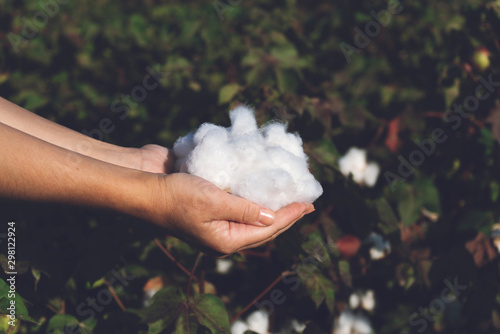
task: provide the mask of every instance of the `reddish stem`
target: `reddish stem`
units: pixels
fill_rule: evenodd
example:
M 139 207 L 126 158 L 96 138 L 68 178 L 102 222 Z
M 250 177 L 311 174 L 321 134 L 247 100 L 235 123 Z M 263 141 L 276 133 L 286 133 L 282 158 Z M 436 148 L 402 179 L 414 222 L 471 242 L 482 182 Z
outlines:
M 259 300 L 267 293 L 277 284 L 278 284 L 283 277 L 288 275 L 293 274 L 293 273 L 289 271 L 284 271 L 286 272 L 281 273 L 269 286 L 254 299 L 246 306 L 234 316 L 233 317 L 230 321 L 231 324 L 235 321 L 251 307 L 255 303 Z
M 109 291 L 110 291 L 113 297 L 121 309 L 122 311 L 126 311 L 126 307 L 125 309 L 124 305 L 118 296 L 114 288 L 108 283 L 107 283 Z
M 197 257 L 194 265 L 193 266 L 192 270 L 189 277 L 186 294 L 186 302 L 188 302 L 190 294 L 192 278 L 194 277 L 194 273 L 200 261 L 203 254 L 204 253 L 200 252 Z
M 153 240 L 156 244 L 170 260 L 176 264 L 181 270 L 189 276 L 191 276 L 191 274 L 181 263 L 177 261 L 173 255 L 164 247 L 161 244 L 158 239 Z M 199 281 L 197 277 L 195 276 L 194 275 L 193 279 L 198 282 Z

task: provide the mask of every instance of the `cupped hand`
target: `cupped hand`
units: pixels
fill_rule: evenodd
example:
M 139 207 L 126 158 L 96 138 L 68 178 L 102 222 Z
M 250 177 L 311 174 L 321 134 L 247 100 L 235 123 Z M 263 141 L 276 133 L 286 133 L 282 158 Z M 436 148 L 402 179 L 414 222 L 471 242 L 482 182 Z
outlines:
M 213 184 L 199 177 L 182 173 L 176 173 L 168 175 L 158 175 L 158 184 L 152 195 L 152 215 L 147 218 L 158 224 L 167 228 L 172 235 L 195 245 L 206 252 L 218 255 L 227 255 L 248 248 L 256 247 L 273 239 L 285 231 L 306 214 L 315 210 L 312 204 L 293 203 L 275 212 L 239 197 L 230 194 L 220 189 Z

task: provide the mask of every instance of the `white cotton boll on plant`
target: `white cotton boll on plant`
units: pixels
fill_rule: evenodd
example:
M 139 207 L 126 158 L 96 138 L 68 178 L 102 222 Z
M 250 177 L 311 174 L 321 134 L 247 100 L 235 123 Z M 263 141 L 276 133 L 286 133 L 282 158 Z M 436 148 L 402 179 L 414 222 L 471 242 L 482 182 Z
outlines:
M 374 332 L 371 326 L 369 319 L 365 316 L 361 314 L 356 314 L 352 328 L 352 332 L 358 334 L 373 334 Z
M 353 313 L 351 310 L 347 309 L 341 313 L 340 317 L 336 320 L 333 332 L 333 334 L 373 334 L 374 332 L 371 326 L 369 319 L 361 313 Z
M 351 310 L 347 309 L 345 310 L 344 310 L 336 321 L 335 326 L 333 332 L 333 334 L 351 334 L 351 331 L 354 324 L 355 318 L 354 314 Z
M 268 333 L 269 321 L 269 315 L 264 311 L 259 310 L 250 314 L 247 319 L 247 323 L 249 330 L 251 330 L 255 332 L 260 334 L 264 334 Z
M 216 269 L 217 273 L 222 274 L 227 274 L 231 269 L 233 265 L 233 260 L 229 259 L 216 259 Z
M 244 322 L 240 320 L 236 320 L 231 326 L 231 334 L 244 334 L 245 332 L 245 331 L 249 330 L 249 329 L 248 325 Z
M 306 328 L 306 324 L 304 323 L 299 322 L 297 319 L 293 319 L 291 323 L 291 328 L 292 326 L 293 330 L 299 333 L 302 333 Z
M 380 174 L 380 169 L 378 165 L 374 163 L 368 163 L 365 169 L 364 178 L 364 182 L 367 186 L 372 187 L 374 186 L 378 178 L 379 172 Z
M 362 307 L 366 310 L 370 312 L 375 308 L 375 299 L 373 290 L 367 290 L 362 296 L 361 301 Z
M 343 157 L 338 160 L 339 168 L 342 174 L 347 177 L 352 173 L 353 180 L 357 183 L 366 185 L 370 187 L 374 186 L 377 180 L 380 170 L 379 166 L 375 163 L 367 163 L 366 156 L 367 155 L 366 151 L 358 148 L 352 147 Z
M 356 293 L 354 293 L 350 295 L 349 301 L 349 305 L 351 309 L 355 309 L 359 307 L 360 303 L 360 298 L 358 294 Z
M 230 112 L 231 127 L 227 128 L 208 123 L 203 124 L 199 129 L 185 137 L 178 139 L 174 146 L 174 152 L 178 160 L 176 165 L 178 170 L 199 176 L 234 194 L 271 209 L 276 210 L 294 202 L 312 203 L 322 194 L 323 190 L 320 184 L 309 171 L 307 159 L 302 146 L 302 139 L 296 134 L 287 133 L 285 124 L 275 122 L 258 129 L 253 111 L 246 107 L 239 107 Z
M 374 260 L 379 260 L 383 258 L 388 255 L 391 251 L 391 247 L 390 242 L 383 239 L 382 235 L 378 234 L 379 233 L 372 232 L 368 237 L 366 242 L 372 244 L 372 246 L 370 249 L 370 257 Z

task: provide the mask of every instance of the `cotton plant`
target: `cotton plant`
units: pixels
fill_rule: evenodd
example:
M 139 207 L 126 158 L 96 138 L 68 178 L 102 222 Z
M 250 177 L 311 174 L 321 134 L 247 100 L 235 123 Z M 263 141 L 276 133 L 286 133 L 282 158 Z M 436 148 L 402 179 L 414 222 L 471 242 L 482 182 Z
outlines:
M 355 309 L 360 308 L 365 310 L 369 312 L 372 312 L 375 307 L 375 300 L 374 291 L 372 290 L 368 290 L 366 291 L 358 291 L 351 294 L 349 300 L 349 307 L 354 310 Z
M 223 275 L 229 273 L 232 268 L 234 263 L 232 259 L 224 258 L 220 258 L 222 259 L 216 259 L 216 272 Z
M 371 245 L 369 252 L 372 260 L 379 260 L 385 258 L 391 251 L 391 245 L 388 240 L 384 240 L 383 236 L 373 231 L 366 240 L 366 244 L 367 243 Z
M 347 307 L 335 321 L 333 329 L 332 334 L 374 334 L 374 332 L 369 319 L 364 315 L 360 312 L 354 312 Z
M 268 334 L 269 322 L 269 316 L 267 312 L 261 310 L 257 310 L 250 314 L 245 321 L 239 319 L 234 322 L 231 327 L 231 334 L 243 334 L 249 330 L 259 334 Z
M 174 145 L 173 149 L 177 159 L 176 164 L 177 170 L 199 176 L 213 183 L 222 189 L 273 210 L 277 210 L 293 202 L 312 203 L 322 194 L 323 190 L 320 184 L 308 170 L 308 158 L 304 152 L 301 138 L 298 134 L 288 133 L 285 124 L 278 122 L 272 122 L 258 128 L 254 113 L 250 108 L 242 106 L 230 111 L 231 126 L 227 128 L 209 123 L 202 124 L 196 131 L 178 139 Z
M 345 155 L 338 160 L 339 167 L 342 174 L 347 177 L 351 174 L 355 182 L 359 184 L 368 186 L 373 187 L 377 181 L 380 170 L 379 166 L 374 162 L 367 163 L 367 154 L 366 150 L 360 149 L 355 147 L 351 147 Z

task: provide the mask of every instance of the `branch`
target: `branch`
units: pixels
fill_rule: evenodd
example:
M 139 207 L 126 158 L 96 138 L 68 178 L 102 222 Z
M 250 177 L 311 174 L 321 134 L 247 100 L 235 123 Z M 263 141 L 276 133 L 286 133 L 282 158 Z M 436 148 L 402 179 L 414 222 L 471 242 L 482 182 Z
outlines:
M 123 304 L 119 297 L 118 296 L 114 288 L 107 282 L 106 281 L 107 286 L 113 297 L 121 309 L 122 311 L 126 311 L 126 309 Z
M 156 244 L 170 260 L 176 264 L 181 270 L 189 276 L 191 276 L 191 274 L 181 263 L 177 261 L 174 257 L 166 248 L 162 246 L 158 239 L 155 238 L 154 242 L 156 243 Z M 196 281 L 198 282 L 198 278 L 195 276 L 191 277 Z
M 204 253 L 200 252 L 199 253 L 194 264 L 191 272 L 189 277 L 186 294 L 186 300 L 188 303 L 191 287 L 192 278 L 194 277 L 194 273 Z
M 231 324 L 235 321 L 243 314 L 253 305 L 259 300 L 267 293 L 277 284 L 278 284 L 281 279 L 285 276 L 293 274 L 293 272 L 287 270 L 279 275 L 269 286 L 254 299 L 246 306 L 240 311 L 230 320 L 230 324 Z

